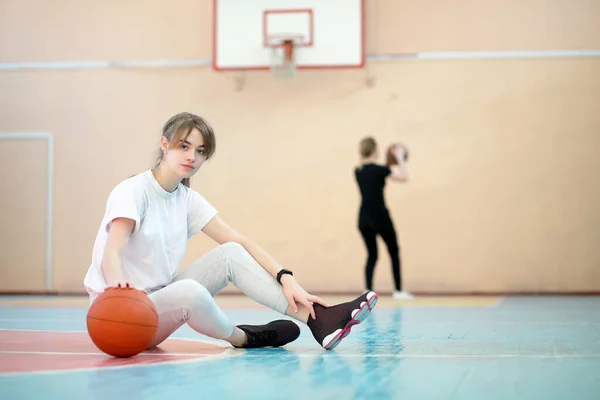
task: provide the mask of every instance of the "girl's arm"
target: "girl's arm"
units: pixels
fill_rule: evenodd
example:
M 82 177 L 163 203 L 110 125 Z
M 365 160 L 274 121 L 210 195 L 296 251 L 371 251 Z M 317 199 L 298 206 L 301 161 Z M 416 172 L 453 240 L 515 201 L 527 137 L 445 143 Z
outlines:
M 135 226 L 135 221 L 127 218 L 116 218 L 111 223 L 104 254 L 101 265 L 101 270 L 107 287 L 124 287 L 128 286 L 128 282 L 124 280 L 122 270 L 122 260 L 121 262 L 122 253 L 128 243 Z

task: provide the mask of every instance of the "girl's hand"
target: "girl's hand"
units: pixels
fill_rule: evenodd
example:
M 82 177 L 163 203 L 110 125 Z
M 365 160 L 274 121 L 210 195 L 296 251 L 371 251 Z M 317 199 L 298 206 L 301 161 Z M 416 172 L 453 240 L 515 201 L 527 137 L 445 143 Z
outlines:
M 118 279 L 107 285 L 107 288 L 133 288 L 133 285 L 131 284 L 127 281 L 122 279 Z
M 313 303 L 317 303 L 325 307 L 329 307 L 329 305 L 317 296 L 307 293 L 296 281 L 293 276 L 286 274 L 281 277 L 281 282 L 283 286 L 284 295 L 285 295 L 294 313 L 298 313 L 298 307 L 296 303 L 304 305 L 309 311 L 313 319 L 316 319 Z
M 120 279 L 113 282 L 107 285 L 108 286 L 104 289 L 136 289 L 131 283 L 125 280 Z M 147 292 L 144 290 L 138 289 L 139 290 L 145 293 Z
M 406 156 L 408 152 L 408 150 L 405 146 L 401 144 L 397 144 L 394 149 L 394 153 L 399 163 L 402 160 L 406 160 Z

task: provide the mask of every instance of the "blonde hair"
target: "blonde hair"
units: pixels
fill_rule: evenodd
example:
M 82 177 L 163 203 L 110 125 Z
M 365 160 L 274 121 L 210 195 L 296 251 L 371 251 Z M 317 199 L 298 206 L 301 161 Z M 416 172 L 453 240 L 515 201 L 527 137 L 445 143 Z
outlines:
M 367 138 L 363 138 L 360 142 L 360 153 L 361 157 L 366 158 L 372 156 L 375 151 L 377 147 L 377 144 L 374 138 L 370 137 L 365 137 Z
M 214 153 L 216 148 L 216 144 L 214 132 L 211 126 L 202 118 L 196 115 L 186 112 L 182 112 L 171 117 L 165 124 L 162 131 L 162 136 L 166 138 L 170 147 L 174 147 L 180 145 L 189 135 L 195 127 L 202 134 L 204 141 L 204 149 L 207 161 Z M 159 148 L 155 167 L 161 163 L 163 156 L 162 148 Z M 184 178 L 182 182 L 185 186 L 190 187 L 189 178 Z

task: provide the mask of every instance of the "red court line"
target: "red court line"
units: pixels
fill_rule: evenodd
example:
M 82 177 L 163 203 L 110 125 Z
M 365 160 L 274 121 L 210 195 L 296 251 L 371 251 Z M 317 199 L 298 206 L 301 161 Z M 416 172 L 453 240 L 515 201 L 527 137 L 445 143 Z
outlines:
M 105 354 L 96 348 L 86 332 L 21 331 L 13 330 L 0 331 L 0 373 L 34 372 L 60 370 L 75 370 L 83 368 L 98 368 L 136 365 L 199 359 L 221 354 L 228 348 L 206 342 L 177 339 L 168 339 L 157 348 L 147 351 L 140 355 L 129 358 L 116 358 Z

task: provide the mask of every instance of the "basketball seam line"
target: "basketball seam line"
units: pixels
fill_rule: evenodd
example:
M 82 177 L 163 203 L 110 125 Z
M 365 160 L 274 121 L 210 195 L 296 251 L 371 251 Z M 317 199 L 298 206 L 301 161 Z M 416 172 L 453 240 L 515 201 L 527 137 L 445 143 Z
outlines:
M 91 317 L 87 317 L 87 319 L 90 319 L 100 321 L 116 323 L 124 324 L 129 325 L 141 326 L 145 327 L 158 328 L 158 325 L 152 326 L 154 325 L 150 325 L 135 323 L 127 322 L 108 320 L 100 318 Z

